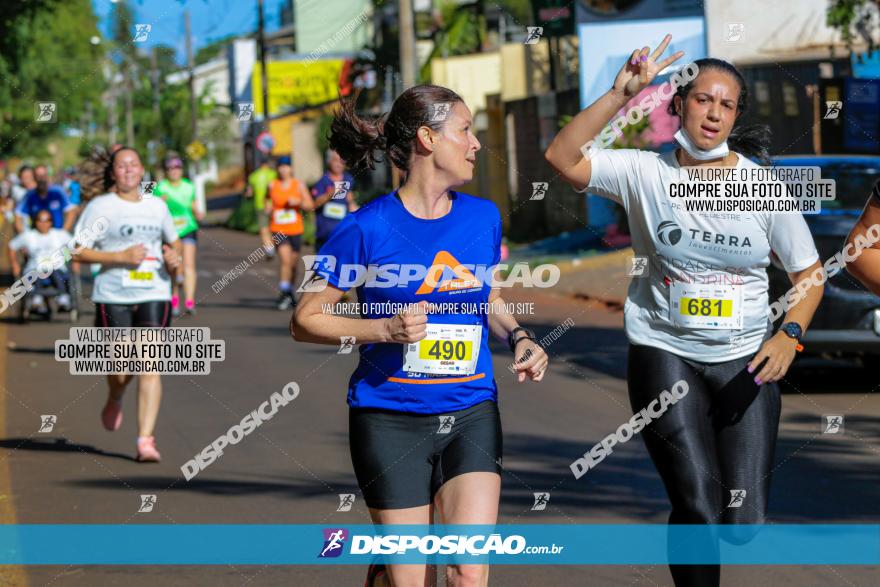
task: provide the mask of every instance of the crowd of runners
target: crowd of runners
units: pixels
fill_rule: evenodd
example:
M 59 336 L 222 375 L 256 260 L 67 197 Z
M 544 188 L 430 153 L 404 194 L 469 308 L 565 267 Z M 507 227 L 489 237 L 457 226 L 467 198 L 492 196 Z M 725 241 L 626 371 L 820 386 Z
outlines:
M 508 345 L 519 382 L 542 382 L 550 359 L 531 331 L 520 326 L 493 282 L 478 282 L 465 267 L 496 267 L 502 256 L 502 218 L 492 201 L 456 190 L 472 179 L 480 144 L 474 133 L 472 112 L 456 92 L 423 84 L 404 91 L 382 117 L 359 117 L 354 99 L 345 99 L 332 122 L 324 176 L 311 188 L 294 176 L 291 156 L 264 159 L 246 181 L 259 227 L 259 244 L 278 265 L 278 309 L 290 311 L 290 333 L 299 342 L 334 345 L 352 336 L 361 354 L 348 386 L 350 452 L 354 471 L 373 520 L 376 524 L 495 524 L 498 518 L 503 438 L 489 334 Z M 671 206 L 665 188 L 681 166 L 752 167 L 768 163 L 766 132 L 737 124 L 750 105 L 747 87 L 737 68 L 719 59 L 697 59 L 698 76 L 677 88 L 668 111 L 681 120 L 676 149 L 663 154 L 639 149 L 599 150 L 586 157 L 581 147 L 605 128 L 627 102 L 684 54 L 664 56 L 670 36 L 657 48 L 635 48 L 608 91 L 564 126 L 546 151 L 546 159 L 574 189 L 611 198 L 626 210 L 635 254 L 649 258 L 648 279 L 633 279 L 624 309 L 629 358 L 628 385 L 633 413 L 645 410 L 664 389 L 684 388 L 688 394 L 648 425 L 642 437 L 671 500 L 670 524 L 761 525 L 765 520 L 780 414 L 779 380 L 789 371 L 824 292 L 821 285 L 809 288 L 776 330 L 768 319 L 768 266 L 773 252 L 795 285 L 822 266 L 804 217 L 763 213 L 720 216 L 684 212 Z M 195 314 L 198 296 L 196 263 L 203 212 L 179 155 L 167 156 L 151 198 L 143 193 L 146 171 L 137 150 L 124 146 L 97 152 L 77 169 L 67 169 L 53 183 L 47 166 L 22 166 L 4 187 L 4 213 L 17 232 L 8 251 L 16 277 L 35 268 L 40 259 L 104 217 L 110 227 L 81 247 L 69 265 L 45 278 L 60 291 L 59 305 L 69 307 L 73 274 L 88 270 L 94 277 L 91 292 L 96 326 L 169 327 L 173 318 Z M 406 303 L 410 307 L 394 315 L 362 313 L 359 317 L 326 314 L 350 289 L 341 282 L 340 267 L 392 264 L 451 268 L 455 275 L 447 279 L 442 269 L 430 279 L 395 288 L 359 284 L 354 294 L 364 307 Z M 159 374 L 138 375 L 138 461 L 160 461 L 154 434 L 163 389 Z M 354 179 L 382 156 L 403 173 L 400 188 L 358 206 Z M 748 251 L 678 247 L 658 229 L 666 223 L 705 233 L 733 235 L 750 243 Z M 424 585 L 434 581 L 436 570 L 428 565 L 372 565 L 366 585 Z M 108 430 L 120 429 L 123 397 L 133 375 L 110 375 L 101 421 Z M 297 298 L 307 213 L 316 219 L 314 286 Z M 720 565 L 672 565 L 676 586 L 719 585 Z M 880 251 L 870 248 L 849 269 L 870 288 L 880 292 Z M 487 585 L 488 566 L 458 563 L 445 568 L 449 585 Z M 880 188 L 876 188 L 850 241 L 880 220 Z M 724 487 L 752 487 L 751 507 L 725 508 Z M 478 313 L 431 313 L 430 306 L 451 307 L 453 302 L 498 310 Z M 439 415 L 455 418 L 450 434 L 431 434 Z M 696 280 L 680 268 L 687 266 L 723 279 Z M 692 299 L 700 311 L 683 311 Z M 699 283 L 725 283 L 725 287 L 701 287 Z

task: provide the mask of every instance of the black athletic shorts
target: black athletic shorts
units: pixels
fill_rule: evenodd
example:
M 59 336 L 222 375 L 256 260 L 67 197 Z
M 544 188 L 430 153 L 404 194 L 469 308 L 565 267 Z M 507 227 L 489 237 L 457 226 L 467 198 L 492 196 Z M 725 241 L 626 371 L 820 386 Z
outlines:
M 349 436 L 351 457 L 358 483 L 368 507 L 376 509 L 402 509 L 430 504 L 440 487 L 455 476 L 473 472 L 501 473 L 502 435 L 500 418 L 497 403 L 487 400 L 467 409 L 443 414 L 425 415 L 377 409 L 351 408 L 349 414 Z
M 195 229 L 190 232 L 180 237 L 181 241 L 184 243 L 197 244 L 198 240 L 198 229 Z
M 95 327 L 169 327 L 171 322 L 171 301 L 149 301 L 136 304 L 117 304 L 95 303 L 96 310 Z
M 301 248 L 302 235 L 282 235 L 283 237 L 278 243 L 275 248 L 277 248 L 287 243 L 295 252 L 299 252 Z

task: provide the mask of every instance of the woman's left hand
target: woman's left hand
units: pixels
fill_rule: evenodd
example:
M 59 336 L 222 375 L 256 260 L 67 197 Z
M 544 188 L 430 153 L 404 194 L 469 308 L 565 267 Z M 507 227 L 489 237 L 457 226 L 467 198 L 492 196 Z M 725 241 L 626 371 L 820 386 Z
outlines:
M 164 261 L 169 270 L 174 270 L 181 263 L 182 259 L 177 253 L 173 247 L 167 244 L 163 244 L 163 255 Z
M 763 368 L 755 375 L 755 384 L 771 383 L 779 380 L 785 376 L 796 355 L 797 340 L 792 338 L 782 332 L 778 332 L 763 344 L 748 366 L 748 372 L 752 374 L 765 359 L 768 359 Z
M 525 382 L 526 376 L 534 382 L 538 382 L 542 380 L 550 360 L 543 348 L 531 340 L 522 338 L 517 342 L 515 348 L 515 359 L 514 368 L 517 373 L 519 383 Z

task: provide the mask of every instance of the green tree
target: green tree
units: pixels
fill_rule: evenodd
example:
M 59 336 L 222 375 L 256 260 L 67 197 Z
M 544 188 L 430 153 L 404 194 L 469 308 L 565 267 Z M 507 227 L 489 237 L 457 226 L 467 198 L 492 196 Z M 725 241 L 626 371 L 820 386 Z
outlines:
M 105 85 L 101 65 L 101 50 L 89 41 L 94 36 L 98 36 L 97 21 L 90 0 L 33 0 L 27 3 L 16 0 L 1 0 L 0 6 L 0 72 L 3 82 L 0 86 L 0 157 L 12 155 L 24 156 L 43 155 L 46 139 L 59 135 L 65 127 L 79 127 L 88 101 L 96 108 Z M 57 124 L 46 124 L 35 122 L 35 106 L 36 102 L 55 102 Z
M 478 52 L 483 48 L 487 35 L 485 16 L 486 0 L 477 0 L 468 4 L 462 4 L 448 0 L 439 1 L 440 25 L 433 32 L 434 48 L 420 71 L 420 77 L 423 82 L 430 81 L 431 60 L 437 56 L 444 57 L 469 54 Z M 531 5 L 529 0 L 501 0 L 492 3 L 523 26 L 527 25 L 531 20 Z
M 838 30 L 851 49 L 855 39 L 859 38 L 866 43 L 872 52 L 877 46 L 876 39 L 878 28 L 877 24 L 880 19 L 880 0 L 831 0 L 826 21 L 829 26 Z

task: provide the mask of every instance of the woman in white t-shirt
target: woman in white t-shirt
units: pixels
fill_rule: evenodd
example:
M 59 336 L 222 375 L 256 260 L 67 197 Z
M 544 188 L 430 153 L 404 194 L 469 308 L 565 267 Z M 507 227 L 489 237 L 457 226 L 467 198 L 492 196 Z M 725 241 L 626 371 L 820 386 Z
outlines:
M 79 220 L 77 235 L 103 219 L 109 226 L 77 254 L 77 259 L 86 263 L 99 263 L 101 268 L 95 279 L 92 296 L 96 309 L 95 327 L 169 327 L 171 319 L 171 282 L 169 274 L 180 264 L 182 249 L 168 208 L 159 197 L 141 197 L 140 188 L 145 171 L 135 149 L 122 147 L 109 156 L 97 154 L 83 169 L 83 195 L 85 199 L 98 189 L 107 193 L 90 199 Z M 161 375 L 143 372 L 138 379 L 138 422 L 137 461 L 157 463 L 160 459 L 153 434 L 161 398 Z M 108 376 L 109 396 L 100 416 L 107 430 L 116 431 L 122 424 L 122 396 L 133 375 L 128 374 L 112 374 Z
M 801 214 L 687 212 L 681 202 L 667 196 L 670 183 L 679 181 L 682 167 L 756 168 L 749 156 L 768 163 L 766 142 L 769 129 L 733 128 L 748 106 L 747 86 L 737 69 L 718 59 L 702 59 L 688 65 L 656 91 L 669 96 L 677 85 L 668 110 L 682 121 L 676 140 L 681 148 L 665 154 L 638 150 L 595 149 L 601 131 L 659 72 L 683 56 L 682 51 L 660 61 L 672 37 L 667 36 L 652 54 L 649 47 L 635 49 L 616 77 L 612 88 L 562 129 L 546 152 L 546 159 L 575 189 L 596 193 L 620 203 L 627 212 L 635 255 L 648 258 L 644 275 L 631 281 L 625 308 L 625 327 L 629 339 L 628 384 L 632 408 L 647 425 L 642 437 L 663 480 L 672 505 L 669 524 L 759 524 L 764 522 L 780 412 L 779 380 L 785 376 L 823 294 L 822 285 L 808 288 L 804 298 L 789 310 L 782 326 L 774 335 L 768 315 L 768 282 L 766 270 L 773 252 L 796 284 L 822 268 L 809 230 Z M 716 564 L 670 566 L 675 585 L 719 585 L 721 568 Z M 751 535 L 733 527 L 722 535 L 729 540 L 748 540 Z M 585 462 L 578 465 L 585 472 L 593 463 Z
M 34 227 L 19 234 L 8 243 L 9 258 L 14 277 L 18 279 L 25 273 L 33 271 L 38 273 L 38 284 L 54 287 L 59 292 L 57 302 L 60 308 L 66 311 L 70 309 L 71 301 L 68 291 L 69 275 L 66 266 L 53 266 L 58 252 L 74 238 L 70 233 L 62 229 L 53 228 L 51 213 L 47 210 L 41 210 L 33 218 Z M 34 294 L 32 302 L 35 307 L 45 307 L 45 302 L 41 294 Z M 27 261 L 22 269 L 17 257 L 17 253 L 24 253 Z

